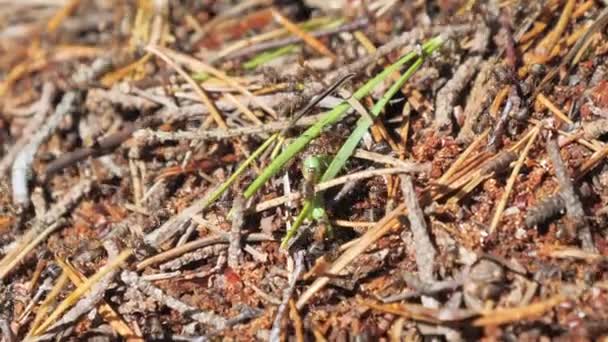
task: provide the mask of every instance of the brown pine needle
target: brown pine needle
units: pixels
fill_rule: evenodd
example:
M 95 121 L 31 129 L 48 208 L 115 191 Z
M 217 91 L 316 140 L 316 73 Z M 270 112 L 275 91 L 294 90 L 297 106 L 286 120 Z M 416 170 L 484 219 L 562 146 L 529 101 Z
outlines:
M 533 130 L 532 136 L 529 139 L 527 144 L 521 154 L 515 165 L 509 178 L 504 192 L 499 202 L 495 213 L 490 226 L 489 231 L 489 235 L 493 234 L 497 227 L 502 217 L 502 214 L 505 208 L 516 179 L 519 173 L 524 161 L 528 154 L 540 131 L 540 126 L 536 126 Z
M 142 57 L 135 61 L 123 67 L 116 70 L 111 71 L 101 77 L 100 83 L 106 87 L 110 87 L 117 82 L 134 73 L 139 69 L 141 69 L 150 59 L 152 55 L 149 52 Z
M 270 9 L 276 21 L 280 24 L 284 26 L 284 28 L 296 36 L 300 38 L 307 44 L 316 51 L 325 56 L 329 57 L 333 60 L 336 60 L 336 55 L 331 52 L 321 41 L 302 30 L 295 24 L 281 14 L 275 9 Z
M 223 72 L 199 60 L 185 54 L 167 48 L 155 46 L 154 49 L 169 57 L 179 63 L 187 66 L 192 70 L 198 72 L 202 72 L 210 74 L 219 79 L 225 82 L 245 96 L 251 99 L 250 100 L 276 119 L 278 118 L 276 111 L 258 99 L 258 97 L 253 94 L 234 79 Z
M 568 0 L 556 25 L 554 29 L 550 33 L 546 35 L 543 39 L 538 45 L 536 49 L 536 53 L 547 56 L 553 49 L 559 40 L 563 35 L 572 15 L 576 0 Z
M 49 310 L 51 305 L 58 296 L 68 281 L 68 275 L 63 271 L 55 283 L 55 284 L 45 299 L 40 305 L 36 313 L 36 316 L 27 335 L 28 337 L 33 336 L 34 332 L 39 326 L 42 321 L 46 316 Z
M 63 6 L 49 21 L 47 25 L 47 30 L 52 33 L 56 30 L 63 21 L 75 11 L 80 3 L 80 0 L 71 0 Z
M 565 114 L 550 101 L 544 94 L 540 93 L 539 93 L 536 98 L 540 103 L 548 109 L 560 120 L 568 124 L 573 124 L 573 121 Z
M 43 333 L 70 307 L 75 304 L 80 297 L 84 294 L 95 284 L 104 277 L 104 276 L 118 267 L 132 254 L 132 250 L 128 249 L 120 253 L 115 259 L 108 261 L 109 262 L 90 278 L 85 281 L 72 292 L 69 296 L 64 299 L 48 317 L 34 332 L 34 335 L 39 335 Z
M 567 299 L 564 295 L 557 295 L 545 300 L 522 307 L 506 308 L 501 308 L 483 313 L 483 317 L 476 319 L 473 323 L 474 326 L 495 326 L 515 322 L 519 322 L 523 320 L 538 317 L 549 310 L 558 305 Z
M 145 341 L 140 337 L 138 337 L 121 317 L 116 313 L 112 307 L 103 300 L 99 305 L 98 311 L 102 318 L 123 338 L 128 341 Z M 57 261 L 74 285 L 81 286 L 87 279 L 84 275 L 71 265 L 61 260 L 57 259 Z
M 218 126 L 223 129 L 227 130 L 228 128 L 224 120 L 214 104 L 203 89 L 176 63 L 168 56 L 162 52 L 161 52 L 159 48 L 154 46 L 147 46 L 146 50 L 154 54 L 160 58 L 165 62 L 179 74 L 192 86 L 194 90 L 208 109 L 211 115 Z
M 489 129 L 486 129 L 483 133 L 478 136 L 460 155 L 456 160 L 450 167 L 437 181 L 438 184 L 445 184 L 450 177 L 457 172 L 462 165 L 467 159 L 469 155 L 477 149 L 477 148 L 488 135 L 489 133 Z

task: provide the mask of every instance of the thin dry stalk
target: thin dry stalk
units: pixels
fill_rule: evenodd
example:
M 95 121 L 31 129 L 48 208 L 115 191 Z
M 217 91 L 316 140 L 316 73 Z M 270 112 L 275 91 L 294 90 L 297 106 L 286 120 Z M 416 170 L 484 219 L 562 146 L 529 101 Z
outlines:
M 10 166 L 19 152 L 27 143 L 31 137 L 41 126 L 43 124 L 48 112 L 50 111 L 52 104 L 53 97 L 55 96 L 56 90 L 55 86 L 51 83 L 45 83 L 42 89 L 40 100 L 35 105 L 35 114 L 27 121 L 29 121 L 27 125 L 23 130 L 22 135 L 10 148 L 3 156 L 0 162 L 0 175 L 4 175 Z
M 521 153 L 516 163 L 508 180 L 503 194 L 497 206 L 496 210 L 489 228 L 489 234 L 492 235 L 495 231 L 502 217 L 502 214 L 505 208 L 509 198 L 511 192 L 517 177 L 519 173 L 524 161 L 533 145 L 540 131 L 540 126 L 538 126 L 533 129 L 532 135 L 529 139 L 524 149 Z
M 397 167 L 398 168 L 392 168 L 374 169 L 357 172 L 320 183 L 315 186 L 315 193 L 321 192 L 336 186 L 369 178 L 379 176 L 389 175 L 403 173 L 416 172 L 416 171 L 424 173 L 420 168 L 415 170 Z M 301 198 L 302 194 L 299 192 L 293 192 L 288 195 L 281 196 L 270 200 L 265 201 L 255 205 L 255 212 L 260 212 L 281 205 L 290 201 L 294 201 Z
M 332 60 L 336 60 L 336 55 L 329 50 L 323 43 L 313 36 L 302 30 L 296 25 L 289 20 L 276 10 L 275 9 L 271 9 L 272 14 L 275 20 L 283 26 L 287 30 L 296 36 L 300 38 L 307 44 L 316 51 L 323 55 L 331 58 Z
M 454 107 L 461 93 L 475 75 L 481 63 L 481 56 L 475 56 L 468 59 L 462 64 L 458 68 L 451 79 L 439 91 L 436 96 L 435 117 L 435 122 L 434 122 L 436 129 L 444 134 L 451 132 Z
M 193 241 L 150 257 L 137 264 L 136 269 L 139 271 L 149 266 L 175 258 L 186 253 L 206 246 L 223 243 L 229 243 L 229 238 L 228 234 L 206 237 Z M 247 242 L 274 241 L 274 237 L 261 233 L 253 233 L 248 235 L 244 240 Z

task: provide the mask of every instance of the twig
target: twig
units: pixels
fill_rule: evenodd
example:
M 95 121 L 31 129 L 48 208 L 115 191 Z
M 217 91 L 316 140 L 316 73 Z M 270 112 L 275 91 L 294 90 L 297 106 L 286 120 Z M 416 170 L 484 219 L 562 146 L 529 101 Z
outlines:
M 129 124 L 124 128 L 119 131 L 100 140 L 92 147 L 85 147 L 77 149 L 71 152 L 65 153 L 48 165 L 42 178 L 43 181 L 48 181 L 52 175 L 65 168 L 89 157 L 97 157 L 111 152 L 118 147 L 125 141 L 129 139 L 136 130 L 149 125 L 157 121 L 155 118 L 150 118 L 133 124 Z
M 134 133 L 134 137 L 139 145 L 152 144 L 159 142 L 163 142 L 189 140 L 197 140 L 201 141 L 212 140 L 221 140 L 240 136 L 261 134 L 277 132 L 290 127 L 290 121 L 282 120 L 260 125 L 235 128 L 231 128 L 227 130 L 207 130 L 200 132 L 181 131 L 169 132 L 154 131 L 149 129 L 140 129 Z M 293 124 L 294 126 L 305 127 L 317 122 L 322 116 L 322 114 L 302 118 Z
M 227 320 L 224 318 L 212 312 L 202 311 L 166 294 L 160 289 L 137 275 L 137 273 L 125 270 L 121 274 L 121 279 L 129 286 L 135 287 L 158 302 L 174 310 L 187 317 L 189 317 L 203 324 L 212 326 L 217 330 L 221 330 L 227 327 Z
M 44 141 L 48 139 L 65 116 L 69 115 L 76 107 L 78 100 L 78 96 L 77 92 L 71 91 L 65 94 L 55 111 L 45 124 L 22 150 L 18 154 L 15 158 L 12 168 L 11 176 L 13 193 L 13 199 L 14 203 L 23 207 L 27 207 L 30 201 L 29 196 L 28 181 L 32 173 L 31 166 L 35 155 L 39 147 Z
M 287 309 L 290 300 L 293 294 L 298 279 L 300 275 L 304 270 L 304 251 L 297 251 L 294 256 L 294 262 L 295 264 L 293 272 L 290 275 L 288 286 L 284 289 L 282 301 L 278 308 L 273 324 L 270 334 L 269 341 L 274 342 L 279 342 L 281 333 L 282 321 L 284 315 Z
M 228 256 L 228 266 L 234 269 L 238 267 L 240 258 L 242 254 L 241 245 L 241 232 L 244 222 L 244 198 L 238 194 L 233 200 L 232 213 L 232 222 L 229 241 Z
M 192 217 L 204 209 L 207 205 L 206 197 L 209 195 L 205 195 L 205 198 L 197 201 L 176 215 L 172 217 L 161 226 L 154 230 L 144 236 L 144 242 L 153 248 L 158 249 L 165 243 L 181 232 Z
M 400 167 L 406 169 L 412 169 L 412 172 L 422 173 L 426 173 L 430 171 L 430 164 L 421 164 L 413 162 L 403 160 L 382 154 L 361 149 L 357 149 L 353 155 L 356 158 L 368 160 L 381 164 L 387 164 L 391 165 L 395 167 Z
M 451 132 L 453 111 L 456 104 L 461 93 L 470 81 L 475 75 L 480 65 L 481 60 L 480 56 L 469 57 L 463 64 L 461 64 L 458 68 L 451 79 L 439 90 L 436 97 L 435 116 L 435 127 L 442 133 L 446 134 Z
M 190 263 L 201 260 L 206 259 L 214 255 L 216 255 L 224 251 L 228 248 L 224 243 L 220 245 L 213 245 L 201 248 L 196 250 L 192 252 L 185 253 L 185 254 L 175 259 L 160 265 L 159 269 L 164 272 L 179 270 L 181 268 Z
M 42 89 L 41 97 L 35 105 L 35 113 L 33 117 L 29 118 L 27 126 L 23 129 L 21 137 L 15 142 L 2 158 L 0 161 L 0 175 L 4 175 L 14 160 L 19 151 L 25 146 L 30 139 L 31 135 L 35 133 L 43 123 L 52 105 L 52 100 L 56 93 L 56 87 L 51 83 L 45 83 Z
M 450 290 L 455 290 L 463 285 L 463 279 L 448 279 L 450 280 L 436 281 L 429 284 L 424 283 L 422 287 L 416 288 L 412 291 L 407 291 L 407 292 L 394 295 L 387 297 L 381 298 L 382 302 L 387 303 L 396 302 L 405 300 L 425 295 L 432 296 L 445 291 Z M 410 285 L 408 282 L 408 286 Z
M 427 283 L 431 283 L 435 281 L 434 272 L 434 260 L 436 251 L 431 241 L 422 209 L 420 207 L 413 184 L 411 176 L 407 175 L 400 176 L 401 182 L 401 186 L 404 198 L 408 211 L 408 217 L 413 235 L 416 261 L 421 280 Z
M 560 154 L 560 150 L 557 141 L 548 137 L 547 144 L 547 151 L 554 167 L 557 179 L 560 186 L 560 192 L 566 208 L 566 214 L 573 222 L 577 230 L 578 237 L 582 244 L 584 250 L 588 252 L 595 252 L 596 250 L 591 233 L 590 229 L 586 222 L 583 207 L 575 191 L 572 183 Z
M 493 152 L 497 151 L 502 144 L 502 140 L 507 123 L 510 113 L 513 107 L 513 103 L 510 96 L 507 100 L 502 112 L 488 141 L 488 149 Z
M 545 222 L 549 219 L 558 215 L 561 211 L 565 209 L 565 204 L 563 199 L 560 193 L 548 197 L 537 205 L 529 210 L 526 214 L 525 220 L 525 224 L 527 228 L 531 228 L 536 225 L 541 224 Z
M 177 257 L 186 253 L 206 246 L 210 246 L 216 244 L 225 244 L 229 242 L 229 237 L 227 233 L 219 236 L 218 235 L 206 237 L 190 242 L 178 247 L 166 251 L 153 256 L 139 263 L 136 267 L 138 271 L 155 264 Z M 274 241 L 274 238 L 265 234 L 259 233 L 253 233 L 248 235 L 245 239 L 246 242 Z M 193 254 L 191 260 L 196 261 L 195 257 L 199 257 Z M 186 263 L 191 261 L 187 258 L 185 258 Z

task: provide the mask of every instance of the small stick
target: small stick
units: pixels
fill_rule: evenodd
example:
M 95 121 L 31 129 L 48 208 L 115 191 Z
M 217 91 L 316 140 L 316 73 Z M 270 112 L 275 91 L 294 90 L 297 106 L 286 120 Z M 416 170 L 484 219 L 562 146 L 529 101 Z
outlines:
M 3 156 L 0 162 L 0 175 L 4 175 L 12 163 L 14 162 L 15 158 L 19 152 L 25 146 L 32 136 L 44 123 L 44 121 L 52 105 L 53 98 L 56 93 L 56 87 L 51 83 L 45 83 L 43 87 L 41 96 L 39 101 L 34 105 L 35 109 L 35 113 L 33 117 L 29 118 L 27 126 L 23 129 L 21 137 L 17 140 Z
M 281 329 L 283 317 L 287 309 L 288 304 L 292 296 L 295 289 L 296 284 L 299 277 L 304 271 L 304 251 L 297 251 L 294 256 L 294 262 L 295 264 L 293 272 L 290 274 L 288 286 L 284 289 L 282 301 L 277 310 L 277 313 L 274 320 L 270 334 L 269 341 L 274 342 L 280 342 Z
M 445 134 L 451 131 L 454 107 L 458 100 L 463 90 L 474 76 L 475 76 L 482 60 L 480 56 L 469 57 L 463 64 L 461 64 L 458 68 L 451 79 L 438 91 L 436 98 L 435 120 L 434 125 L 439 132 Z
M 504 107 L 500 117 L 497 122 L 493 132 L 489 139 L 488 144 L 488 149 L 494 153 L 502 144 L 502 140 L 508 119 L 513 106 L 513 102 L 511 101 L 511 97 L 509 97 Z
M 232 213 L 232 223 L 229 240 L 228 257 L 228 266 L 234 269 L 238 267 L 240 258 L 242 254 L 241 245 L 241 231 L 244 224 L 244 199 L 241 195 L 237 195 L 233 200 Z
M 228 247 L 224 244 L 217 245 L 212 245 L 201 248 L 191 252 L 186 253 L 179 257 L 175 259 L 159 265 L 159 269 L 165 272 L 178 270 L 187 264 L 208 258 L 212 256 L 217 255 L 225 251 Z
M 576 224 L 578 237 L 582 244 L 584 250 L 588 252 L 595 252 L 596 250 L 591 233 L 590 229 L 586 222 L 583 207 L 575 191 L 571 180 L 560 154 L 560 150 L 557 141 L 548 137 L 547 144 L 547 151 L 554 167 L 557 179 L 560 186 L 560 192 L 566 208 L 566 214 Z
M 129 139 L 135 131 L 154 123 L 157 119 L 151 118 L 127 125 L 123 129 L 100 140 L 93 147 L 85 147 L 63 154 L 55 160 L 49 163 L 42 178 L 43 182 L 49 180 L 52 175 L 65 168 L 89 157 L 97 157 L 111 152 L 118 147 L 125 141 Z
M 70 114 L 76 107 L 78 100 L 78 94 L 74 90 L 66 93 L 57 107 L 54 112 L 43 127 L 34 135 L 30 141 L 16 156 L 12 166 L 11 178 L 13 194 L 13 200 L 15 204 L 25 207 L 29 205 L 30 201 L 29 197 L 28 180 L 32 173 L 31 167 L 36 153 L 40 145 L 47 140 L 57 127 L 64 117 Z
M 161 142 L 188 140 L 196 140 L 200 141 L 213 140 L 221 140 L 241 136 L 263 134 L 277 132 L 284 130 L 290 127 L 291 121 L 282 120 L 272 122 L 262 125 L 233 128 L 227 130 L 215 129 L 206 130 L 201 132 L 180 131 L 170 132 L 155 131 L 148 129 L 141 129 L 135 132 L 134 136 L 139 145 Z M 293 123 L 293 127 L 305 127 L 315 123 L 324 115 L 322 114 L 304 117 L 297 122 Z
M 407 175 L 401 175 L 401 187 L 406 205 L 408 210 L 408 217 L 413 235 L 415 250 L 415 257 L 417 266 L 421 280 L 426 283 L 431 283 L 435 281 L 434 272 L 434 260 L 436 251 L 431 241 L 423 212 L 418 201 L 411 176 Z M 406 238 L 403 234 L 401 238 Z

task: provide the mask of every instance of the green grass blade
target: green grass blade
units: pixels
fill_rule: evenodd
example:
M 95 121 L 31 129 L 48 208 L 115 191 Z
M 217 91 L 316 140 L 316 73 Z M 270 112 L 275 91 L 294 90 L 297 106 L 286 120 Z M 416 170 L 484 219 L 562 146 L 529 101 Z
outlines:
M 326 113 L 324 117 L 318 122 L 310 127 L 291 144 L 267 167 L 263 171 L 244 192 L 244 197 L 249 198 L 273 176 L 281 170 L 283 166 L 305 147 L 310 141 L 318 136 L 324 128 L 337 122 L 350 107 L 347 102 L 343 102 Z M 353 97 L 360 100 L 370 92 L 389 75 L 397 70 L 405 64 L 417 57 L 417 52 L 410 52 L 393 64 L 385 69 L 379 74 L 368 82 L 354 93 Z M 425 53 L 430 53 L 440 46 L 443 41 L 443 37 L 435 37 L 422 46 Z
M 350 157 L 364 135 L 373 123 L 372 121 L 362 116 L 358 121 L 356 127 L 347 140 L 342 146 L 330 164 L 321 178 L 321 182 L 327 181 L 335 178 Z M 374 105 L 370 114 L 374 117 L 378 116 L 384 108 L 388 102 L 405 83 L 421 66 L 424 60 L 423 58 L 419 58 L 391 87 L 384 95 L 379 102 Z

